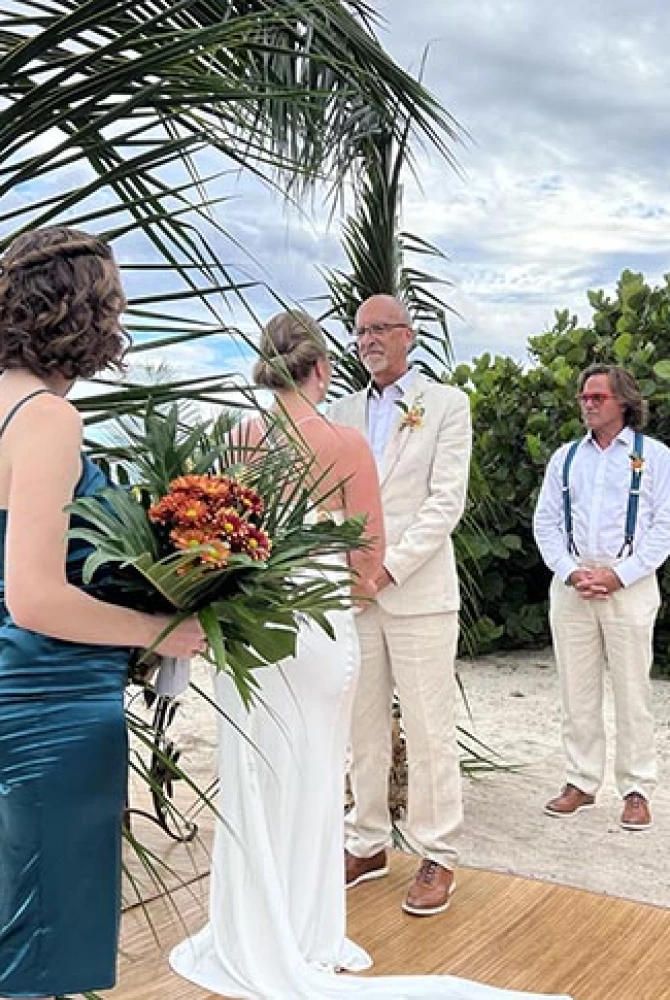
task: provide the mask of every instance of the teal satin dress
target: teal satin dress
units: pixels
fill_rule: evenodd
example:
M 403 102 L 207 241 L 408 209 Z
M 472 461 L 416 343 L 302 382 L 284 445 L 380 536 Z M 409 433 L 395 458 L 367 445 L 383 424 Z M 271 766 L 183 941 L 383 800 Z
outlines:
M 57 640 L 15 626 L 2 599 L 3 572 L 0 581 L 0 996 L 13 998 L 80 993 L 114 986 L 120 911 L 122 813 L 126 801 L 127 741 L 123 702 L 128 649 L 86 645 Z M 76 496 L 88 495 L 107 485 L 101 471 L 85 458 Z M 68 578 L 78 585 L 87 548 L 78 543 L 68 551 Z M 7 513 L 0 510 L 3 564 Z

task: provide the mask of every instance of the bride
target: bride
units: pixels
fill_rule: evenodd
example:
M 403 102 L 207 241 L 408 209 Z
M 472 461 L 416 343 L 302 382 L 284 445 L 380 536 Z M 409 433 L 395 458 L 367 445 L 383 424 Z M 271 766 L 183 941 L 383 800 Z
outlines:
M 172 950 L 170 961 L 175 972 L 212 993 L 243 1000 L 491 1000 L 533 1000 L 533 995 L 496 989 L 448 976 L 359 978 L 341 973 L 361 972 L 373 964 L 366 952 L 346 938 L 343 825 L 344 766 L 351 708 L 360 663 L 353 611 L 331 613 L 335 641 L 315 626 L 305 626 L 299 636 L 296 657 L 264 671 L 257 703 L 248 713 L 228 676 L 215 677 L 216 698 L 224 716 L 219 721 L 219 768 L 221 792 L 213 851 L 208 925 Z M 367 514 L 366 534 L 373 544 L 350 554 L 354 603 L 375 597 L 372 581 L 380 568 L 383 554 L 383 518 L 375 463 L 366 441 L 356 430 L 331 424 L 315 409 L 325 396 L 331 374 L 325 338 L 315 321 L 304 313 L 286 312 L 275 316 L 264 330 L 254 374 L 256 383 L 275 392 L 277 410 L 287 417 L 316 458 L 318 485 L 331 518 Z

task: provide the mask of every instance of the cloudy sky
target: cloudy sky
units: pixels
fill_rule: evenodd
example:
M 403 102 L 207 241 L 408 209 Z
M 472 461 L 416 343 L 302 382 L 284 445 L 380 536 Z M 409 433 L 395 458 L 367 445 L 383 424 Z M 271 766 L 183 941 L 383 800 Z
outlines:
M 670 268 L 670 191 L 668 161 L 670 126 L 670 70 L 666 54 L 670 28 L 670 16 L 664 0 L 646 0 L 640 5 L 626 0 L 480 0 L 474 4 L 461 0 L 390 0 L 382 5 L 389 23 L 388 47 L 403 65 L 415 65 L 423 42 L 431 44 L 426 81 L 473 138 L 473 143 L 458 155 L 466 175 L 462 182 L 435 163 L 426 164 L 423 175 L 424 196 L 413 195 L 406 206 L 407 222 L 444 247 L 451 259 L 449 271 L 457 286 L 455 301 L 467 322 L 453 330 L 459 357 L 490 350 L 524 357 L 526 337 L 552 325 L 554 309 L 569 307 L 585 319 L 590 315 L 584 294 L 588 288 L 612 287 L 624 267 L 642 271 L 654 283 Z
M 472 138 L 455 152 L 464 174 L 460 177 L 436 157 L 419 157 L 421 191 L 409 181 L 405 190 L 404 227 L 438 244 L 450 257 L 443 274 L 455 283 L 448 299 L 465 318 L 451 324 L 457 357 L 464 360 L 488 350 L 524 359 L 527 337 L 551 327 L 555 309 L 568 307 L 585 320 L 590 316 L 585 292 L 591 288 L 612 288 L 624 267 L 642 271 L 654 283 L 670 268 L 670 179 L 669 175 L 670 107 L 670 62 L 667 57 L 670 17 L 664 0 L 561 0 L 377 0 L 375 6 L 385 21 L 378 32 L 384 44 L 403 66 L 417 72 L 425 45 L 429 46 L 426 82 Z M 256 258 L 243 267 L 261 274 L 285 296 L 305 302 L 324 291 L 317 266 L 340 264 L 337 222 L 309 221 L 258 188 L 237 183 L 229 189 L 234 198 L 225 206 L 226 224 Z M 259 313 L 272 309 L 271 302 L 258 300 Z M 236 263 L 236 252 L 230 247 L 228 262 Z
M 455 285 L 446 296 L 463 318 L 451 324 L 457 359 L 466 360 L 487 351 L 525 359 L 527 338 L 553 326 L 554 310 L 568 308 L 586 322 L 590 314 L 585 294 L 589 288 L 612 288 L 624 267 L 642 271 L 650 282 L 658 283 L 670 268 L 670 61 L 667 57 L 670 19 L 665 0 L 463 0 L 373 0 L 380 17 L 379 38 L 400 64 L 416 74 L 427 45 L 426 83 L 471 138 L 454 151 L 461 168 L 460 175 L 435 155 L 418 154 L 419 187 L 408 176 L 404 194 L 404 228 L 438 244 L 449 258 L 441 273 Z M 288 302 L 299 302 L 318 314 L 325 287 L 319 268 L 342 265 L 337 218 L 329 219 L 318 196 L 300 212 L 257 183 L 231 171 L 213 193 L 226 199 L 216 211 L 234 241 L 218 243 L 222 262 L 241 276 L 264 281 Z M 225 337 L 198 346 L 185 344 L 170 351 L 169 363 L 180 375 L 227 370 L 248 371 L 249 364 Z M 259 323 L 278 307 L 268 293 L 251 298 Z M 145 275 L 128 275 L 130 293 L 146 293 L 158 280 Z M 251 331 L 255 324 L 232 304 L 228 319 Z M 32 191 L 18 191 L 15 197 L 31 200 Z M 137 259 L 137 247 L 132 246 L 125 258 Z

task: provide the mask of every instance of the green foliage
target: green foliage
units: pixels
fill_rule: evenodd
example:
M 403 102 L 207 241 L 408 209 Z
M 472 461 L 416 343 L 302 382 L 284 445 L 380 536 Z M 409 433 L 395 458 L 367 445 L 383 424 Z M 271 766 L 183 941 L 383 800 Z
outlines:
M 450 365 L 453 357 L 446 317 L 451 310 L 441 295 L 442 287 L 451 285 L 447 280 L 420 269 L 413 263 L 426 258 L 441 262 L 447 259 L 439 247 L 401 229 L 402 183 L 404 172 L 412 163 L 409 139 L 415 124 L 409 114 L 397 110 L 392 127 L 378 119 L 374 132 L 363 148 L 363 162 L 355 183 L 355 211 L 343 222 L 341 239 L 349 270 L 326 270 L 325 276 L 329 292 L 329 306 L 324 318 L 335 317 L 352 336 L 357 308 L 369 296 L 381 293 L 392 295 L 403 301 L 412 317 L 416 334 L 415 366 L 438 379 L 428 367 L 427 359 L 437 361 L 441 369 Z M 339 340 L 333 337 L 333 377 L 330 394 L 337 396 L 363 388 L 369 382 L 369 375 L 355 351 L 343 350 Z
M 355 193 L 355 211 L 343 224 L 342 243 L 348 265 L 348 270 L 328 270 L 326 276 L 329 292 L 329 307 L 324 318 L 335 317 L 349 333 L 353 332 L 356 310 L 363 300 L 377 293 L 391 294 L 405 303 L 413 319 L 416 341 L 413 364 L 434 381 L 443 381 L 452 366 L 453 354 L 446 318 L 451 309 L 439 292 L 450 282 L 411 264 L 418 257 L 443 262 L 447 257 L 438 247 L 400 229 L 403 172 L 411 165 L 410 135 L 412 118 L 398 113 L 399 129 L 390 130 L 378 122 L 376 131 L 366 148 L 364 169 L 360 173 Z M 479 604 L 480 581 L 479 572 L 481 548 L 489 545 L 486 530 L 491 512 L 487 507 L 488 489 L 474 462 L 471 469 L 468 507 L 454 539 L 462 593 L 461 646 L 471 654 L 495 641 L 502 630 L 481 614 Z M 370 376 L 355 351 L 343 346 L 339 338 L 331 337 L 333 380 L 331 390 L 333 396 L 356 391 L 367 385 Z
M 449 380 L 471 394 L 474 431 L 474 462 L 489 489 L 472 497 L 475 519 L 488 525 L 487 531 L 466 540 L 481 575 L 480 602 L 482 617 L 470 636 L 478 650 L 533 645 L 548 642 L 547 601 L 549 575 L 540 558 L 532 537 L 532 515 L 547 461 L 557 447 L 584 434 L 575 399 L 579 374 L 588 365 L 598 362 L 624 365 L 636 378 L 650 405 L 649 433 L 667 442 L 670 436 L 670 275 L 660 287 L 650 288 L 640 274 L 624 270 L 613 297 L 601 291 L 587 293 L 593 315 L 590 324 L 582 326 L 566 311 L 557 312 L 553 329 L 529 340 L 530 369 L 507 357 L 480 356 L 470 364 L 459 364 Z M 660 613 L 656 648 L 661 659 L 670 639 L 670 615 Z M 661 572 L 662 590 L 670 592 L 670 567 Z
M 230 672 L 244 701 L 249 704 L 259 683 L 252 672 L 294 654 L 298 629 L 303 619 L 311 620 L 333 635 L 326 612 L 350 606 L 345 588 L 349 575 L 344 563 L 329 565 L 330 558 L 360 546 L 365 519 L 353 517 L 342 524 L 319 516 L 319 506 L 327 498 L 314 459 L 298 441 L 290 441 L 290 428 L 267 416 L 267 433 L 256 445 L 239 429 L 228 430 L 228 419 L 185 427 L 175 406 L 166 412 L 149 408 L 139 429 L 136 424 L 126 428 L 128 447 L 117 447 L 114 460 L 125 468 L 131 489 L 108 489 L 101 494 L 75 499 L 67 509 L 76 517 L 67 534 L 93 546 L 82 571 L 85 585 L 93 584 L 95 574 L 106 569 L 108 577 L 98 584 L 102 596 L 130 606 L 174 614 L 173 626 L 188 615 L 197 614 L 209 642 L 209 659 L 219 670 Z M 218 566 L 196 558 L 207 551 L 206 543 L 178 551 L 147 516 L 147 509 L 168 494 L 171 482 L 181 476 L 202 474 L 229 476 L 259 495 L 263 503 L 252 522 L 272 540 L 269 556 L 260 560 L 233 549 Z M 330 573 L 320 572 L 328 564 Z
M 156 350 L 209 337 L 242 335 L 230 325 L 230 307 L 239 307 L 257 322 L 247 295 L 258 284 L 231 272 L 223 263 L 225 246 L 238 245 L 226 225 L 225 177 L 239 170 L 262 179 L 282 194 L 299 199 L 306 187 L 328 179 L 328 193 L 336 200 L 346 178 L 357 171 L 374 122 L 402 140 L 402 116 L 411 116 L 414 132 L 447 159 L 460 128 L 421 83 L 402 70 L 379 44 L 374 32 L 375 15 L 366 0 L 210 0 L 155 0 L 150 4 L 27 0 L 0 11 L 0 250 L 24 229 L 59 223 L 91 230 L 121 244 L 122 269 L 145 278 L 142 294 L 131 297 L 126 322 L 137 351 Z M 78 401 L 90 424 L 140 409 L 149 392 L 146 386 L 126 383 L 105 394 L 93 393 Z M 215 373 L 160 386 L 163 399 L 185 396 L 221 402 L 218 387 L 231 373 Z
M 231 273 L 223 263 L 225 247 L 235 243 L 225 225 L 226 196 L 216 196 L 226 174 L 241 171 L 295 196 L 326 178 L 335 205 L 343 183 L 358 167 L 374 123 L 403 143 L 405 117 L 411 118 L 414 134 L 447 160 L 461 129 L 429 92 L 391 59 L 375 37 L 376 14 L 367 0 L 210 0 L 156 0 L 150 4 L 28 0 L 0 9 L 0 250 L 27 228 L 60 223 L 83 228 L 119 242 L 124 273 L 143 279 L 142 294 L 132 297 L 126 319 L 137 353 L 239 333 L 230 326 L 230 308 L 239 306 L 257 323 L 246 294 L 258 284 Z M 153 383 L 97 379 L 96 390 L 76 400 L 88 429 L 87 448 L 113 468 L 122 484 L 138 481 L 137 468 L 123 464 L 114 442 L 108 448 L 99 427 L 121 415 L 141 417 L 148 399 L 168 404 L 189 399 L 218 405 L 240 395 L 232 372 Z M 159 891 L 162 860 L 125 833 Z M 296 616 L 310 610 L 296 587 L 286 613 Z M 329 595 L 310 597 L 313 610 L 323 610 Z M 162 762 L 173 777 L 186 777 L 168 758 Z M 238 643 L 231 660 L 242 664 L 246 648 Z M 133 538 L 139 539 L 140 526 L 131 521 Z M 141 726 L 128 715 L 136 737 Z M 192 783 L 203 804 L 213 807 Z M 162 795 L 165 808 L 176 809 Z

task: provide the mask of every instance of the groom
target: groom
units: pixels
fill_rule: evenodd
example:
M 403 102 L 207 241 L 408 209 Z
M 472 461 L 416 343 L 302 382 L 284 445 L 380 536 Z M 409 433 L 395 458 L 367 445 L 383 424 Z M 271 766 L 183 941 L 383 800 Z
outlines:
M 363 661 L 352 721 L 350 776 L 355 804 L 346 821 L 346 887 L 388 874 L 387 851 L 391 841 L 388 783 L 392 749 L 391 705 L 394 687 L 400 699 L 408 753 L 408 814 L 401 831 L 409 846 L 423 858 L 402 905 L 406 913 L 429 916 L 447 908 L 454 885 L 454 868 L 458 860 L 453 840 L 462 820 L 460 773 L 454 721 L 454 664 L 458 635 L 459 590 L 451 538 L 465 505 L 471 438 L 469 401 L 462 391 L 428 380 L 407 365 L 413 338 L 411 319 L 403 303 L 388 295 L 375 295 L 363 302 L 356 316 L 356 338 L 359 354 L 372 378 L 368 388 L 333 404 L 330 414 L 335 422 L 357 427 L 367 436 L 377 461 L 385 519 L 387 548 L 375 603 L 356 617 Z

